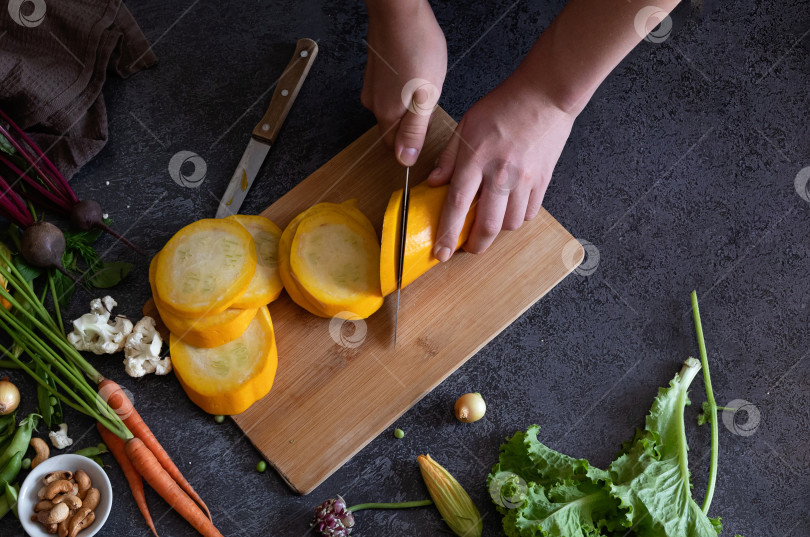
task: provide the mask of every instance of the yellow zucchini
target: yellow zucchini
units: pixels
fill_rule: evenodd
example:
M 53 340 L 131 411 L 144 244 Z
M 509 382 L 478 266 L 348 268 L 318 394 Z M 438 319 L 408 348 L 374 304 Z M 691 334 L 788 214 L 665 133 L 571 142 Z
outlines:
M 278 243 L 282 233 L 279 227 L 270 220 L 262 216 L 246 215 L 233 215 L 227 218 L 232 219 L 246 228 L 253 238 L 257 255 L 257 266 L 249 285 L 245 292 L 231 305 L 235 308 L 257 308 L 267 304 L 277 299 L 283 288 L 278 268 Z
M 442 209 L 450 186 L 431 187 L 424 183 L 413 187 L 410 191 L 409 209 L 402 286 L 404 288 L 440 262 L 432 255 Z M 396 290 L 397 258 L 400 241 L 399 233 L 401 216 L 402 189 L 392 194 L 384 216 L 381 241 L 380 278 L 382 294 L 386 296 Z M 456 250 L 466 242 L 475 216 L 475 201 L 467 216 L 456 246 Z
M 243 226 L 232 220 L 222 219 L 203 219 L 188 225 L 176 233 L 163 248 L 157 262 L 155 278 L 156 291 L 165 309 L 175 315 L 195 317 L 222 312 L 234 303 L 248 288 L 257 264 L 256 250 L 251 235 Z
M 258 308 L 248 309 L 229 308 L 222 312 L 197 318 L 181 317 L 165 310 L 160 298 L 155 291 L 154 280 L 159 251 L 150 262 L 149 273 L 149 279 L 155 305 L 163 322 L 172 334 L 190 345 L 207 348 L 220 346 L 235 339 L 241 335 L 258 312 Z
M 207 413 L 218 415 L 231 415 L 240 413 L 269 392 L 273 384 L 278 362 L 278 357 L 272 322 L 267 306 L 263 306 L 240 337 L 219 347 L 205 349 L 191 346 L 172 335 L 170 341 L 170 351 L 175 373 L 189 398 Z

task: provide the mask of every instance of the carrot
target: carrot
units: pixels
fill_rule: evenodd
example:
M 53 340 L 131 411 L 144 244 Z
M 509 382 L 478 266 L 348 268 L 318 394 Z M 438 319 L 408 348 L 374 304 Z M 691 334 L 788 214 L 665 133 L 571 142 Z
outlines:
M 98 384 L 99 393 L 107 402 L 111 408 L 115 411 L 135 437 L 139 438 L 153 453 L 162 466 L 184 491 L 200 505 L 212 522 L 211 514 L 205 503 L 185 478 L 158 441 L 119 385 L 110 379 L 106 379 Z
M 201 534 L 205 537 L 223 537 L 220 533 L 199 507 L 177 483 L 173 477 L 165 470 L 154 454 L 139 437 L 135 437 L 125 441 L 125 450 L 135 469 L 160 496 Z
M 150 514 L 146 501 L 142 477 L 134 468 L 125 450 L 124 441 L 99 423 L 97 423 L 97 428 L 103 440 L 121 468 L 128 482 L 136 503 L 148 526 L 156 537 L 159 537 Z

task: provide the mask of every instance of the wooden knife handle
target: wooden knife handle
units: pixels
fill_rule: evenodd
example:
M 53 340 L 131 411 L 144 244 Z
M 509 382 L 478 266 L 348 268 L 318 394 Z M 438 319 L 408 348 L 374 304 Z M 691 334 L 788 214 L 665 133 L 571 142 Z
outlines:
M 310 39 L 305 38 L 298 40 L 295 52 L 279 79 L 267 110 L 261 120 L 252 131 L 253 137 L 266 142 L 272 145 L 275 141 L 281 127 L 308 74 L 318 52 L 317 43 Z

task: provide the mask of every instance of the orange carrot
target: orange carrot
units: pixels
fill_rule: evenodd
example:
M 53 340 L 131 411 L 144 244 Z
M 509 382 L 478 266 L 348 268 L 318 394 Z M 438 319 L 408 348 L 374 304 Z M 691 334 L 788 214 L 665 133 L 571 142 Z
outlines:
M 148 526 L 156 537 L 159 537 L 150 514 L 146 501 L 142 477 L 134 468 L 125 451 L 124 441 L 99 423 L 97 423 L 97 428 L 103 440 L 121 468 L 128 482 L 136 503 Z
M 111 408 L 115 411 L 135 437 L 139 438 L 153 453 L 162 466 L 184 491 L 200 505 L 212 522 L 210 512 L 203 500 L 184 477 L 143 420 L 127 396 L 118 384 L 111 380 L 105 379 L 98 386 L 99 393 L 107 402 Z
M 125 441 L 125 450 L 135 469 L 164 500 L 197 530 L 203 537 L 223 537 L 217 529 L 198 506 L 177 483 L 173 477 L 167 472 L 149 448 L 137 437 Z

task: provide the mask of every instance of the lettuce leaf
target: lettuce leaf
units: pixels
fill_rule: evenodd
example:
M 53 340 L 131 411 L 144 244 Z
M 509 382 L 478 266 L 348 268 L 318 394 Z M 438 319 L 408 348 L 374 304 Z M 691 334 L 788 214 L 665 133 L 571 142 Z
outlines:
M 610 465 L 610 494 L 621 502 L 629 523 L 639 537 L 677 536 L 690 537 L 716 537 L 722 529 L 719 519 L 713 520 L 708 518 L 692 498 L 687 456 L 688 448 L 685 432 L 684 409 L 690 402 L 686 391 L 700 369 L 700 363 L 691 357 L 667 388 L 661 388 L 646 419 L 645 429 L 637 435 L 633 445 Z
M 645 428 L 637 430 L 634 437 L 622 446 L 622 450 L 606 471 L 592 466 L 584 459 L 575 459 L 545 446 L 538 438 L 539 427 L 533 424 L 526 432 L 518 431 L 501 446 L 499 460 L 488 477 L 490 495 L 503 515 L 503 528 L 507 537 L 613 537 L 628 535 L 643 537 L 716 537 L 722 529 L 719 519 L 709 519 L 691 497 L 684 419 L 684 409 L 690 402 L 686 391 L 700 369 L 701 363 L 690 357 L 668 387 L 660 389 L 646 420 Z

